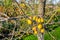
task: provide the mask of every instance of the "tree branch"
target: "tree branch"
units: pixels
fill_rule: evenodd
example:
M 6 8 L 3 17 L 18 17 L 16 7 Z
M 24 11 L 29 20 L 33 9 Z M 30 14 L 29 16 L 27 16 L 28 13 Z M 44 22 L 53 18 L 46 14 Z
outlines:
M 58 12 L 56 12 L 53 14 L 52 15 L 49 20 L 48 20 L 46 24 L 48 24 L 50 21 L 51 23 L 51 21 L 56 14 Z

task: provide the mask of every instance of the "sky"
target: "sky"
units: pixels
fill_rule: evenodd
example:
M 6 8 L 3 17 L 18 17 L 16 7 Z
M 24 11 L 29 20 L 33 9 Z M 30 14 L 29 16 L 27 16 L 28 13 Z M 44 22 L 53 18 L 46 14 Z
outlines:
M 53 3 L 55 4 L 60 0 L 54 0 Z M 18 2 L 20 1 L 18 0 L 17 0 Z
M 55 4 L 60 0 L 54 0 L 53 4 L 54 3 Z

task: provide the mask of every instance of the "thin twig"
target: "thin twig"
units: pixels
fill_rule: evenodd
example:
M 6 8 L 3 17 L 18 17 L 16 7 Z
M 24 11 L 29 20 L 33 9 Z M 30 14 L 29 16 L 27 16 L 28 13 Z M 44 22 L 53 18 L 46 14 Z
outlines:
M 56 12 L 53 14 L 52 15 L 49 20 L 48 20 L 46 24 L 48 24 L 50 21 L 51 23 L 51 21 L 56 14 L 58 12 Z
M 57 23 L 55 24 L 60 24 L 60 21 L 56 22 L 52 22 L 44 25 L 51 25 Z
M 48 34 L 55 40 L 56 40 L 56 39 L 49 31 Z
M 10 40 L 12 40 L 15 32 L 16 24 L 15 22 L 15 26 L 13 30 L 12 36 Z

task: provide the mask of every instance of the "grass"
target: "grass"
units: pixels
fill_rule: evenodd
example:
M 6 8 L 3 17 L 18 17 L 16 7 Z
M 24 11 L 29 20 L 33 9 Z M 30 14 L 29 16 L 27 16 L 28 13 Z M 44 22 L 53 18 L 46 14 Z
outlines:
M 56 40 L 60 40 L 60 27 L 59 27 L 54 30 L 55 31 L 50 32 L 55 38 Z M 45 33 L 44 38 L 44 40 L 55 40 L 47 33 Z

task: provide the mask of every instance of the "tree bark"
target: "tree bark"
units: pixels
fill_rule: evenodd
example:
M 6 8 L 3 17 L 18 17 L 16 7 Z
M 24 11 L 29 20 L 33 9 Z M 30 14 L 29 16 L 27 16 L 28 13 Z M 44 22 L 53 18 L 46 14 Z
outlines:
M 39 17 L 43 17 L 45 13 L 45 12 L 46 0 L 39 0 L 38 10 L 38 14 L 41 16 Z
M 39 0 L 38 11 L 38 12 L 39 15 L 37 15 L 43 18 L 45 13 L 45 10 L 46 0 Z M 40 33 L 38 29 L 38 35 L 37 33 L 38 40 L 44 40 L 44 34 Z

